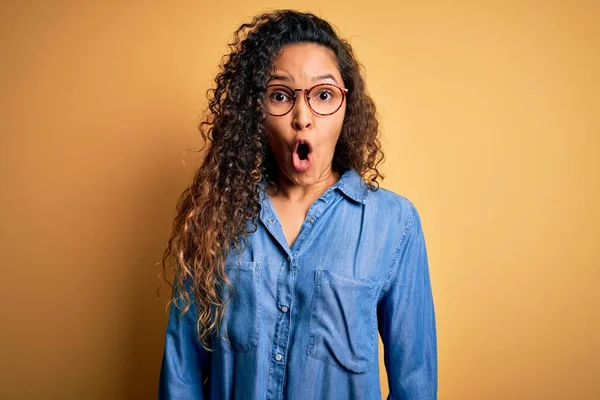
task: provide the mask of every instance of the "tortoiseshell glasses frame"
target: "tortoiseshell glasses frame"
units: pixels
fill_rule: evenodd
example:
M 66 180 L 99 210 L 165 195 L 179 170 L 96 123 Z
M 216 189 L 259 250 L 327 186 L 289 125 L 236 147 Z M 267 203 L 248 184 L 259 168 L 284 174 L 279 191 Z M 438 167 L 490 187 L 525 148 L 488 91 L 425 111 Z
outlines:
M 283 116 L 289 113 L 294 107 L 298 96 L 296 92 L 304 92 L 304 97 L 307 104 L 313 113 L 322 116 L 328 116 L 333 114 L 339 110 L 343 104 L 349 89 L 341 87 L 337 85 L 329 83 L 322 83 L 313 86 L 307 89 L 294 89 L 286 85 L 280 84 L 272 84 L 267 86 L 263 99 L 263 106 L 267 114 L 274 116 Z M 336 102 L 327 104 L 327 100 L 322 100 L 325 108 L 331 108 L 335 107 L 334 111 L 326 112 L 319 112 L 311 102 L 315 97 L 311 97 L 311 93 L 314 96 L 313 90 L 320 88 L 330 88 L 332 97 Z M 291 98 L 291 105 L 286 105 L 280 102 L 280 109 L 288 111 L 273 112 L 273 108 L 277 105 L 269 105 L 270 96 L 276 94 L 280 94 Z M 323 91 L 315 94 L 327 93 Z M 276 89 L 282 89 L 278 92 Z

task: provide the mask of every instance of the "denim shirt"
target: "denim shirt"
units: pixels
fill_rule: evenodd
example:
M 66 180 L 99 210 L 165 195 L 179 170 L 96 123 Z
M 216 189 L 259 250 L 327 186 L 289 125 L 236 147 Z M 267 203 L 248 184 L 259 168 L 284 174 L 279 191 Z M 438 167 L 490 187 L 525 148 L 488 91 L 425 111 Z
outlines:
M 238 291 L 225 314 L 222 328 L 213 352 L 203 350 L 196 336 L 193 305 L 184 316 L 172 304 L 167 324 L 159 385 L 159 399 L 307 399 L 381 399 L 378 338 L 379 332 L 384 346 L 384 360 L 390 392 L 388 399 L 417 400 L 437 400 L 437 347 L 435 315 L 426 248 L 420 217 L 413 203 L 403 196 L 381 187 L 376 191 L 369 191 L 366 183 L 354 169 L 349 169 L 311 205 L 296 240 L 289 246 L 269 196 L 262 189 L 260 219 L 257 230 L 249 236 L 249 244 L 242 254 L 229 254 L 224 268 Z

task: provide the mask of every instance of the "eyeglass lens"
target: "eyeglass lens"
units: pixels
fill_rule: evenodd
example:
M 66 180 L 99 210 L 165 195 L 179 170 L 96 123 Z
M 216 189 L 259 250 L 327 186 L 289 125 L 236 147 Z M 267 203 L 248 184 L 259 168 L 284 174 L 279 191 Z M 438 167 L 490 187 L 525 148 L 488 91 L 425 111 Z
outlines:
M 343 95 L 341 90 L 337 87 L 333 85 L 324 84 L 313 87 L 309 94 L 309 104 L 314 111 L 319 114 L 330 114 L 336 111 L 340 106 L 343 100 Z M 273 115 L 281 115 L 285 114 L 291 110 L 294 104 L 294 91 L 285 86 L 274 85 L 267 88 L 264 101 L 267 112 Z M 301 95 L 299 92 L 297 101 L 300 100 Z

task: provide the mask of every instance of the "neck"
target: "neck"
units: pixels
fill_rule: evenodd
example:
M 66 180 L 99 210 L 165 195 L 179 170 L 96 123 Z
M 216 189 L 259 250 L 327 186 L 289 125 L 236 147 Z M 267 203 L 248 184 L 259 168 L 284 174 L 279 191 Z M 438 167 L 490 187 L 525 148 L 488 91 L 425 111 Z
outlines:
M 268 194 L 273 198 L 276 197 L 281 200 L 299 202 L 297 201 L 312 200 L 321 196 L 327 189 L 335 184 L 340 178 L 340 174 L 330 169 L 328 171 L 321 175 L 317 181 L 307 186 L 296 184 L 288 179 L 284 174 L 279 174 L 276 191 Z

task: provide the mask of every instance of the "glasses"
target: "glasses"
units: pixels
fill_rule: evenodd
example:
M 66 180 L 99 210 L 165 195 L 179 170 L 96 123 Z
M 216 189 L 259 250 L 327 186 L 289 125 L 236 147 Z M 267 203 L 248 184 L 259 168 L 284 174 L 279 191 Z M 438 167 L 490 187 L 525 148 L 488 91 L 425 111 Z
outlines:
M 333 84 L 318 84 L 308 89 L 293 89 L 285 85 L 279 84 L 275 84 L 267 86 L 263 101 L 263 105 L 267 114 L 274 116 L 283 116 L 290 112 L 294 107 L 297 97 L 297 91 L 306 93 L 306 100 L 309 107 L 315 114 L 323 116 L 332 115 L 341 108 L 345 97 L 348 92 L 348 88 L 343 88 Z

